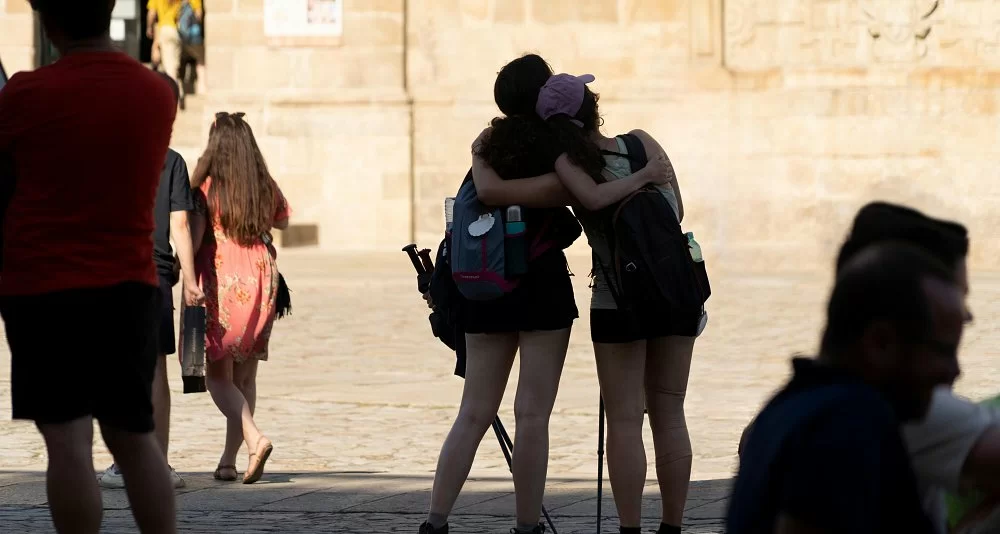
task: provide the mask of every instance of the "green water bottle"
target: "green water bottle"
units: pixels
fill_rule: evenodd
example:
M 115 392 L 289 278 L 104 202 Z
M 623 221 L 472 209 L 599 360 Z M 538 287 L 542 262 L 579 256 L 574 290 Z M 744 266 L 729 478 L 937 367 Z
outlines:
M 693 232 L 687 232 L 686 235 L 691 256 L 694 262 L 703 262 L 702 250 L 700 246 L 695 239 Z

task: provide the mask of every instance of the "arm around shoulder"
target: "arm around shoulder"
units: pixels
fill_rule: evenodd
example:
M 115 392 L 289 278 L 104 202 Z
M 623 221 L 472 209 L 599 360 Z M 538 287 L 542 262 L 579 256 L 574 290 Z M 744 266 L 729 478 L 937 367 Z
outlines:
M 667 161 L 667 169 L 666 184 L 673 189 L 677 202 L 678 211 L 677 215 L 679 221 L 683 221 L 684 215 L 684 209 L 683 200 L 676 174 L 664 149 L 650 134 L 640 128 L 629 132 L 641 140 L 650 160 L 661 155 Z

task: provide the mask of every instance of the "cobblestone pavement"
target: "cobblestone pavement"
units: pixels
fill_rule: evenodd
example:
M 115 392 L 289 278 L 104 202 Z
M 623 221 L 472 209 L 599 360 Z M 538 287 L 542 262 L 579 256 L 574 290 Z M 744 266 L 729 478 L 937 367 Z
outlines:
M 174 395 L 170 463 L 187 477 L 190 486 L 178 500 L 185 531 L 412 532 L 423 515 L 438 451 L 454 417 L 463 382 L 452 376 L 453 356 L 431 336 L 411 267 L 403 254 L 335 256 L 307 250 L 283 250 L 278 261 L 293 291 L 294 315 L 276 324 L 270 361 L 260 365 L 257 423 L 276 445 L 263 483 L 252 487 L 216 486 L 210 478 L 222 448 L 224 421 L 207 394 L 182 395 L 178 367 L 170 367 Z M 733 474 L 735 446 L 743 427 L 764 400 L 787 376 L 791 354 L 809 354 L 816 346 L 829 279 L 828 274 L 714 274 L 709 326 L 697 345 L 686 407 L 695 455 L 688 532 L 719 532 L 727 481 Z M 550 483 L 546 500 L 566 532 L 593 532 L 598 392 L 588 328 L 586 277 L 574 278 L 581 315 L 574 333 L 551 425 Z M 39 475 L 47 466 L 42 441 L 31 425 L 1 417 L 0 434 L 0 532 L 50 532 Z M 971 303 L 979 322 L 968 329 L 963 350 L 964 372 L 957 390 L 977 399 L 997 392 L 1000 372 L 994 364 L 1000 335 L 992 320 L 1000 303 L 1000 275 L 975 275 Z M 499 532 L 509 525 L 513 509 L 508 469 L 494 439 L 488 434 L 478 454 L 464 503 L 480 499 L 490 506 L 468 505 L 454 518 L 455 532 Z M 121 491 L 106 494 L 108 532 L 126 532 L 133 528 Z M 9 366 L 5 343 L 0 349 L 0 414 L 9 414 Z M 512 402 L 517 372 L 516 367 L 500 415 L 513 434 Z M 104 469 L 111 459 L 99 438 L 95 446 L 95 468 Z M 575 273 L 588 273 L 589 258 L 570 259 Z M 656 519 L 655 491 L 650 489 L 647 518 Z M 646 431 L 647 455 L 652 458 L 651 439 Z M 613 515 L 614 506 L 609 499 L 603 509 Z M 609 518 L 606 531 L 617 525 Z

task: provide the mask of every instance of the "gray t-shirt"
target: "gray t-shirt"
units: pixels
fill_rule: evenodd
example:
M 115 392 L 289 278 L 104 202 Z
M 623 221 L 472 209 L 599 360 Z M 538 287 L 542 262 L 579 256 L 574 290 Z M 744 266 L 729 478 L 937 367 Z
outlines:
M 922 422 L 903 426 L 903 437 L 911 456 L 915 473 L 921 490 L 925 510 L 941 534 L 947 533 L 947 514 L 944 499 L 944 492 L 958 492 L 963 467 L 972 448 L 987 429 L 994 424 L 1000 424 L 1000 412 L 958 397 L 948 387 L 939 387 L 934 394 L 928 414 Z
M 611 260 L 612 255 L 601 216 L 585 212 L 576 213 L 583 227 L 590 245 L 601 265 L 594 265 L 591 309 L 613 310 L 617 307 L 606 280 L 601 266 L 610 273 L 612 269 Z M 605 168 L 603 174 L 607 179 L 624 179 L 632 174 L 629 158 L 621 156 L 605 154 Z M 675 192 L 669 185 L 655 186 L 667 200 L 676 216 L 678 212 L 678 206 Z M 619 153 L 628 154 L 625 143 L 620 137 L 616 137 Z

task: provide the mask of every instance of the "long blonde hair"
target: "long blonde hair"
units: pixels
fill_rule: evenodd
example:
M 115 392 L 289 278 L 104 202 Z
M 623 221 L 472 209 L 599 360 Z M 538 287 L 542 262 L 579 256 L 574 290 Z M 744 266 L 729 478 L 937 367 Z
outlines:
M 244 113 L 219 112 L 211 128 L 207 146 L 197 165 L 191 180 L 193 187 L 198 188 L 211 176 L 211 185 L 208 193 L 207 204 L 210 215 L 217 214 L 225 235 L 243 246 L 251 246 L 259 241 L 262 235 L 271 230 L 279 196 L 277 186 L 271 176 L 249 125 L 243 119 Z

